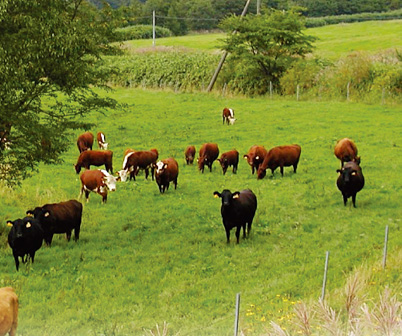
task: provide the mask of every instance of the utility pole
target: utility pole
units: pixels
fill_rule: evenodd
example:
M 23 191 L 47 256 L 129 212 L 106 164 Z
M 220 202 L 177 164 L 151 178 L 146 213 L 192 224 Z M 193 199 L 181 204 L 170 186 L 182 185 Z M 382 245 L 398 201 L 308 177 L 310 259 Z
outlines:
M 257 15 L 259 15 L 260 14 L 261 0 L 257 0 Z
M 213 86 L 215 83 L 219 73 L 227 56 L 228 52 L 226 51 L 225 50 L 218 65 L 213 75 L 209 85 L 207 89 L 207 92 L 209 92 L 212 90 Z M 241 12 L 241 17 L 244 17 L 247 11 L 249 4 L 251 0 L 247 0 L 247 1 L 244 8 L 242 14 Z M 232 34 L 233 34 L 237 31 L 233 31 Z
M 156 33 L 156 24 L 155 9 L 153 12 L 153 19 L 152 28 L 153 40 L 153 44 L 152 42 L 153 47 L 154 47 L 156 43 L 155 39 Z

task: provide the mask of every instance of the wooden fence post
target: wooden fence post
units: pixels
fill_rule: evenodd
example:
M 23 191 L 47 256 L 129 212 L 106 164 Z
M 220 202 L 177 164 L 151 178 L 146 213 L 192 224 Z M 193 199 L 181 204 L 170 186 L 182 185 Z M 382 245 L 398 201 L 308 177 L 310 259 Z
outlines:
M 297 101 L 299 101 L 299 98 L 300 88 L 298 83 L 296 92 L 297 94 Z

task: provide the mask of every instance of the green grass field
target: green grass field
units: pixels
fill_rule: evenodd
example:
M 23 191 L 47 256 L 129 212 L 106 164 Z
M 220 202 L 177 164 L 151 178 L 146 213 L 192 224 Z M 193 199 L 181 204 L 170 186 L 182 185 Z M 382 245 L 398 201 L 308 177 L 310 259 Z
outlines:
M 306 34 L 315 36 L 319 39 L 315 42 L 316 48 L 314 54 L 321 57 L 334 60 L 355 51 L 365 51 L 373 53 L 388 49 L 402 48 L 402 38 L 400 33 L 402 29 L 402 20 L 393 20 L 391 21 L 372 21 L 349 24 L 332 25 L 316 28 L 310 28 L 305 31 Z M 197 50 L 217 51 L 219 44 L 219 39 L 224 38 L 224 34 L 215 33 L 213 34 L 202 34 L 156 39 L 156 46 L 177 47 L 182 47 Z M 137 40 L 125 42 L 128 49 L 134 51 L 140 48 L 148 48 L 152 47 L 152 40 Z
M 127 105 L 124 109 L 87 117 L 98 125 L 90 131 L 104 131 L 114 155 L 114 171 L 121 168 L 124 149 L 130 147 L 139 150 L 157 148 L 162 159 L 173 155 L 179 163 L 178 187 L 161 195 L 155 182 L 140 173 L 136 182 L 119 183 L 116 192 L 109 194 L 108 203 L 103 206 L 98 195 L 91 194 L 89 203 L 85 204 L 80 241 L 67 243 L 61 234 L 55 237 L 51 248 L 43 247 L 38 251 L 33 265 L 23 265 L 17 273 L 11 251 L 7 244 L 6 220 L 22 217 L 27 209 L 50 202 L 57 202 L 77 197 L 80 189 L 79 179 L 72 166 L 79 154 L 74 137 L 61 165 L 40 167 L 40 172 L 12 191 L 1 187 L 0 222 L 0 286 L 14 286 L 21 300 L 18 335 L 141 335 L 166 321 L 171 335 L 229 335 L 233 333 L 235 294 L 241 292 L 240 328 L 246 335 L 261 335 L 272 320 L 289 324 L 293 307 L 298 300 L 316 299 L 320 296 L 326 250 L 330 252 L 328 292 L 343 287 L 347 275 L 362 264 L 375 265 L 382 257 L 385 225 L 390 225 L 388 269 L 373 273 L 367 294 L 371 298 L 386 286 L 401 294 L 400 251 L 402 242 L 400 201 L 401 191 L 402 140 L 400 107 L 346 103 L 302 102 L 262 99 L 226 98 L 205 94 L 176 94 L 170 92 L 118 89 L 111 95 Z M 198 150 L 204 142 L 217 142 L 221 153 L 236 148 L 242 157 L 254 143 L 267 147 L 298 142 L 302 148 L 301 161 L 296 175 L 287 167 L 283 178 L 278 172 L 259 181 L 242 158 L 237 175 L 229 172 L 224 176 L 217 162 L 211 172 L 200 173 L 196 166 L 185 166 L 183 153 L 187 145 L 194 144 Z M 250 187 L 258 197 L 258 207 L 250 238 L 242 240 L 236 246 L 232 230 L 231 244 L 227 245 L 220 214 L 220 200 L 213 198 L 213 192 L 227 188 L 234 191 Z M 343 205 L 342 197 L 335 184 L 340 163 L 332 153 L 336 140 L 344 137 L 353 138 L 359 148 L 366 185 L 357 197 L 357 208 Z M 222 125 L 221 112 L 224 106 L 232 106 L 238 119 L 234 126 Z

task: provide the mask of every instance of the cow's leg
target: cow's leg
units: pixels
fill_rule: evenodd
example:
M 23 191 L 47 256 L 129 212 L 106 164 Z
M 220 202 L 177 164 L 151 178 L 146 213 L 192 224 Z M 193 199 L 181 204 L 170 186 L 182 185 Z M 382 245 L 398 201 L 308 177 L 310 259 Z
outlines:
M 175 189 L 177 189 L 177 177 L 173 182 L 175 186 Z
M 153 182 L 154 180 L 154 173 L 155 169 L 152 165 L 151 168 L 151 175 Z
M 167 182 L 166 186 L 166 190 L 170 189 L 169 188 L 170 182 Z
M 34 263 L 35 251 L 33 251 L 31 252 L 30 253 L 31 262 Z
M 283 176 L 284 168 L 282 164 L 280 167 L 280 172 L 283 178 Z
M 356 194 L 354 194 L 353 196 L 352 194 L 352 199 L 353 207 L 356 208 L 356 203 L 355 205 L 356 199 Z
M 246 238 L 246 222 L 245 222 L 242 227 L 243 227 L 243 238 Z
M 212 163 L 209 163 L 208 166 L 210 170 L 211 173 L 212 171 Z
M 241 227 L 239 224 L 236 228 L 236 232 L 237 244 L 239 244 L 239 239 L 240 235 Z
M 70 241 L 71 237 L 71 230 L 66 232 L 66 237 L 67 241 Z
M 145 177 L 147 180 L 149 173 L 149 169 L 147 168 L 145 168 Z
M 223 170 L 223 174 L 224 176 L 227 170 L 227 167 L 224 167 Z
M 298 163 L 297 165 L 297 163 L 293 165 L 294 171 L 295 174 L 296 172 Z
M 13 252 L 14 259 L 15 261 L 16 269 L 18 272 L 19 268 L 19 258 L 16 252 L 14 251 Z
M 105 195 L 102 195 L 102 202 L 104 205 L 107 201 L 107 194 L 103 194 Z
M 89 201 L 89 197 L 90 191 L 89 190 L 85 190 L 85 196 L 87 204 Z
M 225 227 L 226 232 L 227 244 L 231 243 L 230 242 L 230 229 L 226 228 Z
M 254 165 L 250 168 L 252 168 L 252 174 L 256 173 L 255 172 L 255 166 Z
M 253 218 L 252 218 L 248 221 L 247 234 L 249 236 L 250 236 L 251 226 L 252 226 Z
M 344 193 L 343 195 L 343 199 L 345 207 L 347 203 L 347 197 Z

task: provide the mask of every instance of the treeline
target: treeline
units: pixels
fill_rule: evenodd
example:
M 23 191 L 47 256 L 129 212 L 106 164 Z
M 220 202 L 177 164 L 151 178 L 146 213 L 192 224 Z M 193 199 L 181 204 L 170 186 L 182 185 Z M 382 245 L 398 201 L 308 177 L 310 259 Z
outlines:
M 225 17 L 232 14 L 240 15 L 245 5 L 245 0 L 147 0 L 87 0 L 100 7 L 107 2 L 111 7 L 116 9 L 115 15 L 120 18 L 123 25 L 146 24 L 150 24 L 151 20 L 152 12 L 155 11 L 157 16 L 157 25 L 163 27 L 170 29 L 176 35 L 183 34 L 192 30 L 210 30 L 218 27 L 219 22 Z M 268 7 L 279 9 L 288 9 L 294 6 L 300 6 L 306 9 L 302 13 L 308 17 L 317 17 L 347 15 L 360 13 L 383 12 L 402 8 L 402 0 L 336 0 L 332 1 L 326 0 L 260 0 L 262 10 Z M 251 1 L 248 12 L 256 13 L 257 9 L 257 1 Z

